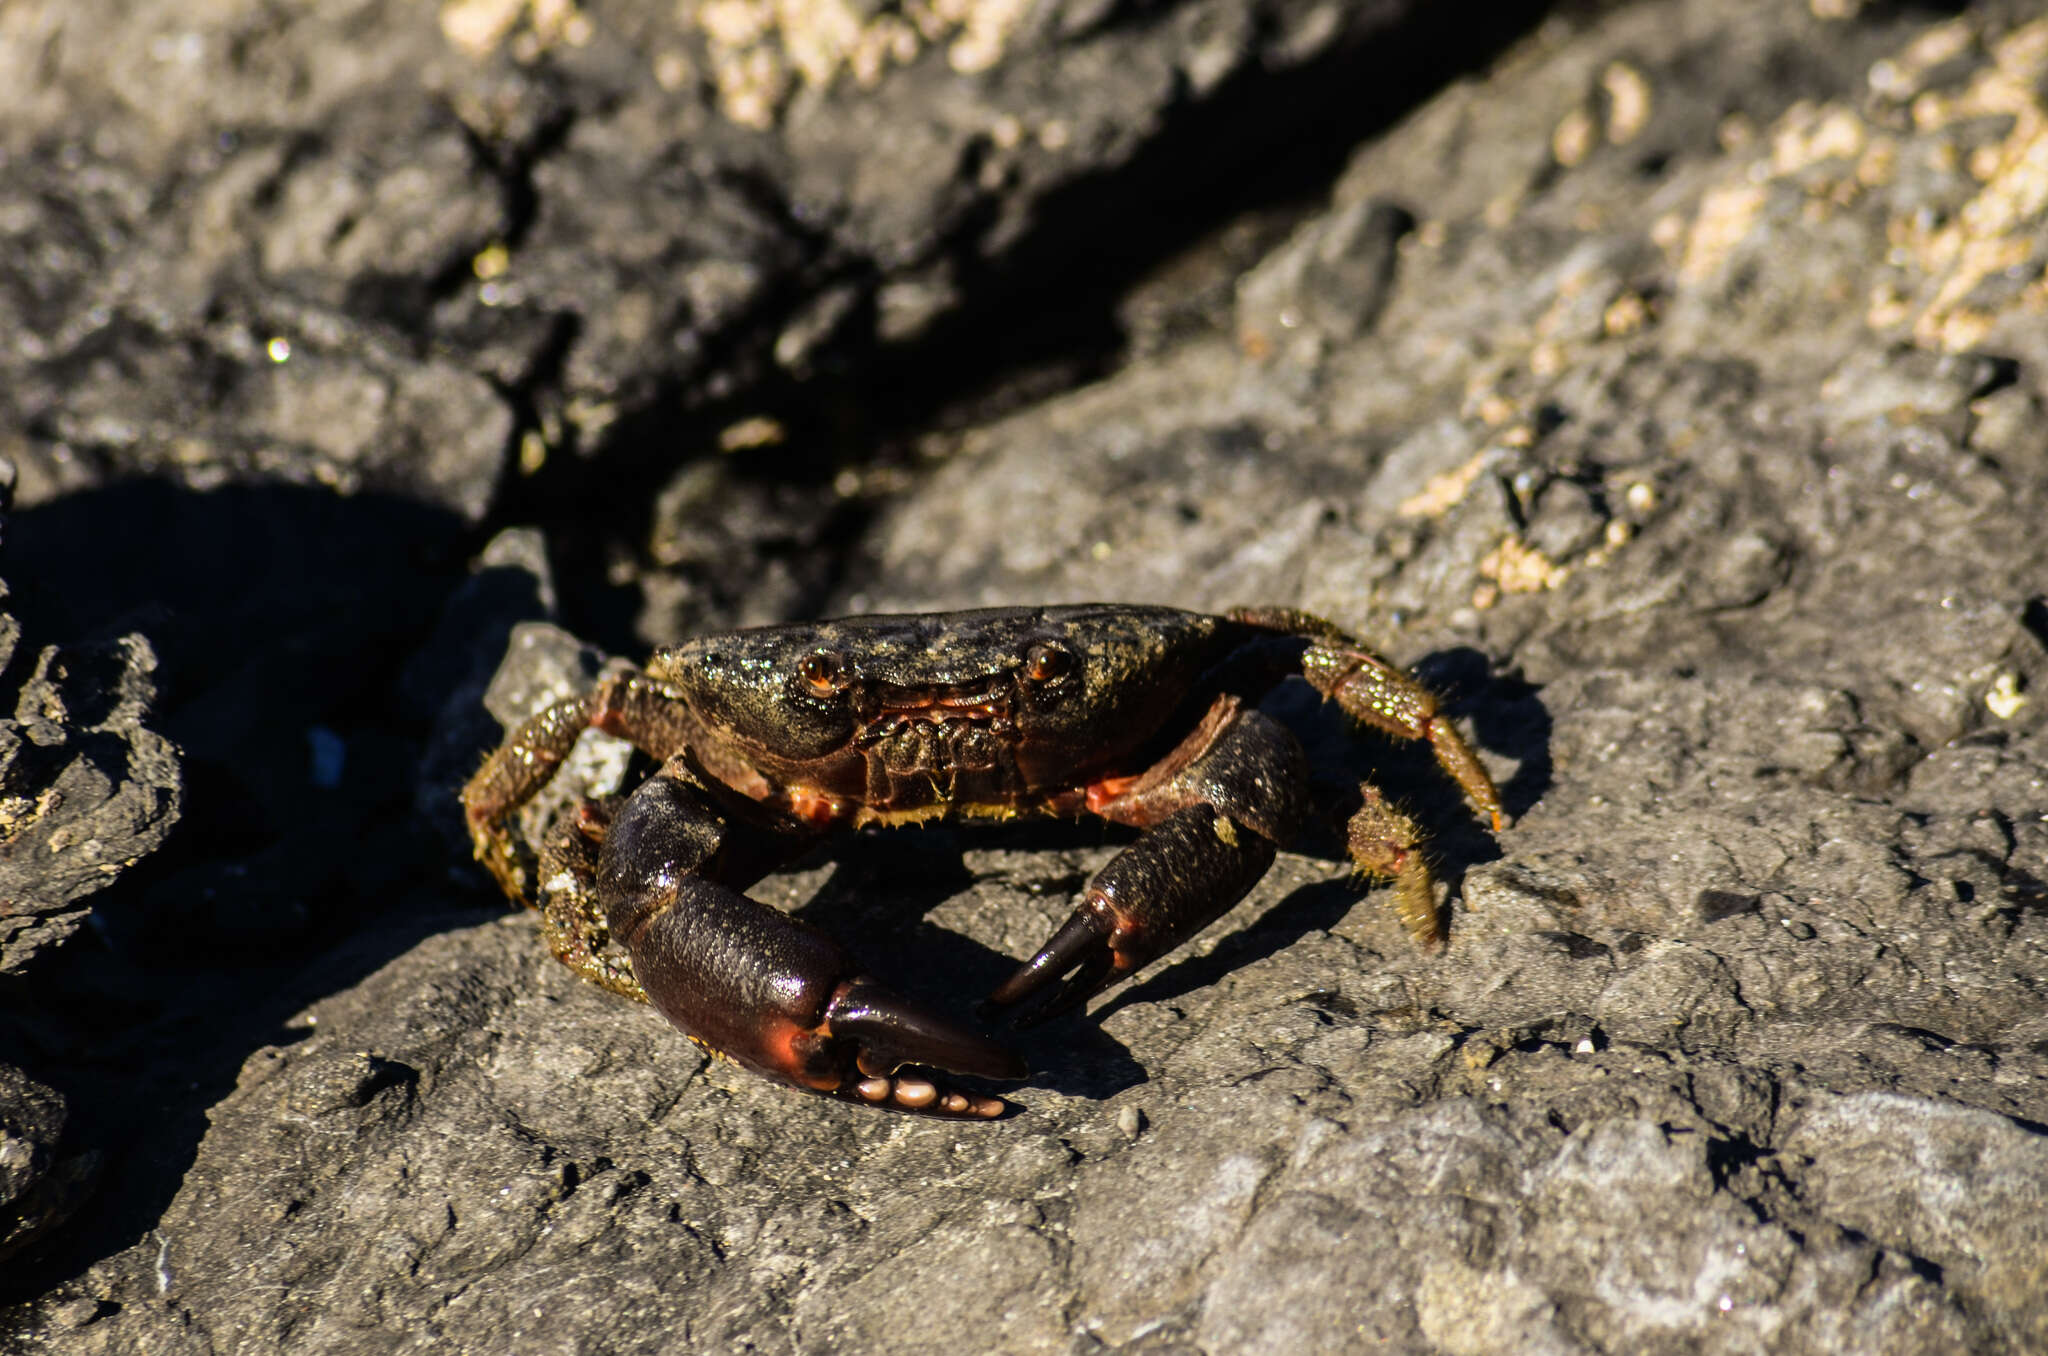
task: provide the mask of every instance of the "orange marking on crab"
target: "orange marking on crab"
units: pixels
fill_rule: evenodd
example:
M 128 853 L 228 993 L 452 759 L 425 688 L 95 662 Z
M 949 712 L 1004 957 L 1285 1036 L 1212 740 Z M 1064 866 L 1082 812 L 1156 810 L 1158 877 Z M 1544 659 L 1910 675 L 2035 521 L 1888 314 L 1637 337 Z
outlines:
M 1107 778 L 1091 784 L 1086 788 L 1086 806 L 1089 812 L 1099 814 L 1105 805 L 1123 796 L 1143 778 L 1142 774 L 1119 777 Z
M 824 828 L 834 825 L 844 815 L 844 804 L 838 797 L 800 787 L 791 787 L 784 793 L 790 812 L 798 819 L 816 828 Z
M 807 1028 L 786 1020 L 770 1018 L 762 1023 L 760 1046 L 765 1061 L 793 1083 L 821 1092 L 830 1092 L 838 1089 L 844 1080 L 841 1076 L 828 1072 L 814 1072 L 809 1069 L 810 1061 L 803 1046 L 828 1034 L 820 1028 Z

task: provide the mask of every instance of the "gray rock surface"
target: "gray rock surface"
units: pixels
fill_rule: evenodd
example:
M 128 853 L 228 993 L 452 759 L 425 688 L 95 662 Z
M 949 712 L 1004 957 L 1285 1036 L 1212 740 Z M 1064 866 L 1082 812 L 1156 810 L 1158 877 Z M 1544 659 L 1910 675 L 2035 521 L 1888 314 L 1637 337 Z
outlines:
M 641 641 L 681 625 L 662 602 L 753 618 L 818 591 L 848 610 L 1110 597 L 1213 607 L 1268 601 L 1323 611 L 1429 676 L 1482 746 L 1516 821 L 1492 842 L 1418 756 L 1346 734 L 1295 693 L 1274 698 L 1333 782 L 1369 769 L 1433 829 L 1452 895 L 1449 948 L 1424 955 L 1334 861 L 1290 852 L 1237 910 L 1079 1020 L 1018 1035 L 1037 1074 L 1008 1120 L 971 1128 L 870 1113 L 795 1095 L 704 1056 L 649 1013 L 581 984 L 547 957 L 527 919 L 452 913 L 453 881 L 381 877 L 417 918 L 363 903 L 360 929 L 214 1039 L 165 1164 L 134 1172 L 123 1212 L 1 1320 L 23 1349 L 74 1352 L 495 1350 L 1032 1351 L 2034 1351 L 2048 1343 L 2048 553 L 2046 25 L 2015 4 L 1935 18 L 1902 9 L 1667 1 L 1553 23 L 1362 146 L 1329 195 L 1221 296 L 1219 262 L 1275 235 L 1262 215 L 1132 291 L 1133 360 L 1101 381 L 924 443 L 930 462 L 862 469 L 892 486 L 881 512 L 834 527 L 742 477 L 670 481 L 670 513 L 630 514 L 609 577 L 641 587 Z M 1084 81 L 1091 44 L 1171 31 L 1177 65 L 1122 60 L 1121 117 L 1275 33 L 1313 38 L 1315 9 L 1246 29 L 1228 6 L 1044 6 L 1017 23 L 1058 52 L 907 117 L 802 86 L 788 30 L 718 29 L 782 84 L 719 84 L 714 52 L 560 29 L 583 12 L 475 4 L 440 11 L 558 56 L 570 82 L 645 64 L 703 92 L 705 142 L 774 134 L 840 169 L 829 231 L 888 263 L 854 300 L 783 273 L 792 359 L 841 324 L 928 326 L 950 285 L 928 238 L 970 192 L 938 170 L 962 109 L 1012 78 Z M 731 335 L 768 287 L 689 233 L 633 231 L 683 203 L 722 241 L 785 231 L 750 198 L 615 150 L 646 105 L 550 123 L 562 103 L 515 53 L 493 66 L 507 142 L 537 144 L 529 297 L 593 299 L 534 408 L 595 399 L 585 438 L 646 392 L 749 379 L 732 347 L 644 337 Z M 961 1011 L 1043 938 L 1117 843 L 1086 830 L 870 834 L 756 890 L 833 928 L 915 995 Z M 447 160 L 347 155 L 335 222 L 370 202 L 417 226 L 349 256 L 345 229 L 264 239 L 306 307 L 353 306 L 374 259 L 470 258 L 477 219 L 399 181 L 469 172 Z M 493 602 L 480 572 L 412 640 L 414 697 L 481 689 L 483 663 L 450 638 L 467 616 L 500 644 L 552 610 L 547 561 L 502 538 L 495 559 L 529 585 Z M 594 658 L 564 631 L 527 627 L 492 687 L 503 718 L 589 677 Z M 462 708 L 413 700 L 431 784 L 460 766 Z M 438 341 L 519 368 L 516 325 L 477 340 L 445 296 L 427 308 Z M 760 565 L 778 549 L 825 552 L 849 537 L 852 564 L 806 580 Z M 310 102 L 376 68 L 359 55 L 286 86 Z M 757 527 L 737 566 L 708 564 L 718 537 Z M 626 223 L 577 255 L 575 222 Z M 1027 119 L 1014 183 L 1047 147 Z M 400 831 L 358 810 L 351 845 Z M 987 189 L 999 224 L 1033 199 Z
M 818 4 L 633 0 L 594 7 L 487 0 L 362 4 L 300 12 L 239 0 L 202 6 L 29 0 L 11 6 L 0 64 L 1 237 L 0 314 L 13 341 L 0 358 L 0 410 L 28 502 L 144 469 L 201 488 L 257 477 L 342 490 L 395 490 L 481 520 L 515 460 L 527 476 L 568 452 L 628 466 L 674 458 L 673 412 L 758 394 L 762 381 L 832 363 L 850 346 L 903 343 L 929 330 L 1071 190 L 1119 169 L 1216 105 L 1395 29 L 1416 7 L 1404 0 L 1333 6 L 1289 0 L 1213 0 L 1142 15 L 1108 4 Z M 712 447 L 716 427 L 690 430 L 691 452 Z

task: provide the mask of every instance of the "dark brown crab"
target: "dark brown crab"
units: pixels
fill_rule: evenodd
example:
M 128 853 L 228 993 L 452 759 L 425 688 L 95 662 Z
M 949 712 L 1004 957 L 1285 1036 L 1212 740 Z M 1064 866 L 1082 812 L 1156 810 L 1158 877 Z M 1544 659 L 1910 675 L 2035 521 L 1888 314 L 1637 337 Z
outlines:
M 1250 608 L 1219 617 L 1157 607 L 1083 605 L 859 618 L 748 630 L 696 639 L 531 718 L 493 754 L 461 793 L 477 853 L 512 897 L 527 903 L 524 868 L 503 820 L 541 788 L 587 727 L 625 737 L 662 766 L 615 809 L 592 805 L 540 849 L 542 926 L 556 955 L 589 980 L 653 1005 L 695 1042 L 770 1077 L 855 1102 L 957 1117 L 994 1117 L 1005 1104 L 902 1069 L 907 1065 L 1006 1081 L 1028 1072 L 1015 1055 L 975 1031 L 912 1004 L 867 975 L 828 937 L 741 892 L 831 829 L 949 818 L 1095 815 L 1147 830 L 1092 878 L 1071 918 L 990 997 L 998 1009 L 1040 998 L 1039 1017 L 1070 1009 L 1182 942 L 1244 897 L 1309 813 L 1306 759 L 1294 735 L 1247 703 L 1295 672 L 1358 720 L 1399 737 L 1422 740 L 1497 830 L 1502 812 L 1492 780 L 1422 686 L 1324 620 L 1292 610 Z M 1395 910 L 1419 943 L 1438 941 L 1437 915 L 1416 827 L 1368 785 L 1349 827 L 1349 853 L 1361 872 L 1393 880 Z

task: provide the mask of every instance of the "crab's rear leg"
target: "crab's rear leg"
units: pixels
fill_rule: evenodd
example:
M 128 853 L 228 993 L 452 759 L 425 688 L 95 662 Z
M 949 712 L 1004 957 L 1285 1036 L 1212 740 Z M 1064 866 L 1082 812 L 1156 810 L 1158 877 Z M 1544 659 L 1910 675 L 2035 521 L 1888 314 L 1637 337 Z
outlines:
M 1498 832 L 1503 822 L 1502 806 L 1492 778 L 1451 722 L 1439 714 L 1434 695 L 1406 673 L 1352 642 L 1318 641 L 1304 650 L 1301 671 L 1310 684 L 1357 720 L 1401 738 L 1427 740 L 1437 760 Z M 1348 824 L 1347 847 L 1359 872 L 1393 882 L 1393 907 L 1410 936 L 1423 947 L 1439 946 L 1443 938 L 1431 872 L 1421 848 L 1422 837 L 1416 825 L 1369 783 L 1360 787 L 1364 803 Z
M 1291 609 L 1247 608 L 1230 612 L 1231 620 L 1308 641 L 1299 658 L 1300 673 L 1312 686 L 1356 720 L 1399 738 L 1427 741 L 1440 765 L 1461 787 L 1474 806 L 1487 815 L 1496 833 L 1504 824 L 1500 797 L 1489 773 L 1451 722 L 1440 714 L 1435 695 L 1421 683 L 1332 624 L 1316 616 Z
M 1015 1055 L 975 1032 L 912 1004 L 860 970 L 843 949 L 826 935 L 740 892 L 760 874 L 741 839 L 679 757 L 635 791 L 607 826 L 597 862 L 597 893 L 611 936 L 625 945 L 637 982 L 653 1006 L 696 1043 L 781 1082 L 853 1102 L 960 1119 L 1001 1115 L 1005 1102 L 955 1089 L 906 1065 L 999 1080 L 1023 1078 L 1028 1070 Z
M 1088 808 L 1114 821 L 1147 827 L 1147 832 L 1093 876 L 1076 910 L 1039 951 L 991 994 L 990 1004 L 1004 1008 L 1043 996 L 1033 1021 L 1066 1012 L 1189 938 L 1239 901 L 1271 866 L 1279 845 L 1293 838 L 1308 810 L 1307 762 L 1298 741 L 1279 723 L 1226 694 L 1215 701 L 1199 727 L 1160 763 L 1140 776 L 1102 782 L 1088 788 Z
M 588 692 L 550 705 L 516 728 L 462 789 L 461 798 L 477 859 L 485 864 L 511 899 L 530 904 L 521 863 L 504 821 L 548 783 L 585 730 L 595 728 L 626 739 L 657 759 L 665 759 L 682 746 L 686 734 L 680 701 L 638 672 L 609 675 Z
M 1441 944 L 1443 933 L 1431 873 L 1421 847 L 1422 835 L 1411 819 L 1387 801 L 1377 788 L 1367 785 L 1360 787 L 1364 802 L 1348 823 L 1347 838 L 1348 851 L 1360 874 L 1389 880 L 1393 885 L 1392 908 L 1413 941 L 1428 949 Z
M 537 846 L 537 907 L 543 939 L 556 959 L 582 979 L 643 1004 L 650 1001 L 632 974 L 630 959 L 622 947 L 613 944 L 604 912 L 597 900 L 595 884 L 598 856 L 613 814 L 625 798 L 618 796 L 584 802 L 562 816 Z
M 1305 642 L 1296 662 L 1304 679 L 1353 718 L 1398 738 L 1427 741 L 1439 763 L 1498 832 L 1504 820 L 1498 792 L 1489 773 L 1450 721 L 1440 714 L 1435 696 L 1424 685 L 1326 620 L 1304 612 L 1277 608 L 1246 608 L 1231 612 L 1232 620 Z M 1417 826 L 1371 785 L 1360 786 L 1363 803 L 1348 825 L 1347 847 L 1359 872 L 1393 882 L 1393 907 L 1411 937 L 1426 948 L 1440 943 L 1443 936 L 1430 873 Z

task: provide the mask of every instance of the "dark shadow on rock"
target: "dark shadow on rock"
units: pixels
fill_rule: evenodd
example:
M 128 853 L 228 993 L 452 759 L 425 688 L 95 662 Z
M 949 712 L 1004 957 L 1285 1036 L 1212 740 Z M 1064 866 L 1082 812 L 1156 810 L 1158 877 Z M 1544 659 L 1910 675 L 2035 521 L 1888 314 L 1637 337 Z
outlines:
M 1147 1069 L 1130 1055 L 1129 1048 L 1099 1028 L 1099 1017 L 1075 1015 L 1024 1030 L 1003 1032 L 1000 1037 L 1024 1056 L 1033 1071 L 1030 1083 L 1068 1096 L 1102 1101 L 1150 1080 Z
M 414 813 L 419 750 L 440 702 L 469 668 L 495 666 L 515 615 L 531 606 L 518 581 L 496 580 L 499 618 L 475 615 L 478 633 L 445 638 L 457 654 L 427 655 L 447 599 L 467 586 L 471 533 L 453 514 L 401 498 L 277 485 L 240 485 L 204 493 L 139 479 L 68 496 L 12 514 L 0 567 L 30 638 L 88 638 L 137 628 L 156 645 L 159 696 L 150 722 L 178 742 L 186 780 L 185 816 L 161 849 L 95 899 L 93 925 L 0 991 L 0 1049 L 70 1100 L 79 1143 L 102 1151 L 106 1165 L 94 1202 L 40 1254 L 9 1266 L 4 1298 L 25 1298 L 144 1237 L 174 1196 L 207 1127 L 209 1108 L 227 1094 L 253 1050 L 297 1039 L 285 1023 L 311 1002 L 353 984 L 433 932 L 494 915 L 480 880 L 473 912 L 451 907 L 451 862 Z
M 452 513 L 413 501 L 376 494 L 339 496 L 327 490 L 279 484 L 229 486 L 203 493 L 158 480 L 129 480 L 13 511 L 7 524 L 4 566 L 10 576 L 39 583 L 15 600 L 25 621 L 53 634 L 83 636 L 146 618 L 168 677 L 195 688 L 241 668 L 277 636 L 320 621 L 330 627 L 348 621 L 334 610 L 379 600 L 403 618 L 431 618 L 441 592 L 430 581 L 452 582 L 467 551 L 466 530 Z M 367 615 L 355 619 L 359 626 L 380 627 L 391 618 Z
M 1513 774 L 1499 786 L 1503 807 L 1509 817 L 1518 819 L 1538 803 L 1553 784 L 1554 772 L 1551 750 L 1554 721 L 1541 699 L 1540 689 L 1514 676 L 1495 677 L 1480 699 L 1463 705 L 1458 713 L 1468 720 L 1481 749 L 1513 758 L 1518 764 Z
M 1363 900 L 1360 888 L 1348 880 L 1308 883 L 1289 894 L 1248 926 L 1223 938 L 1206 956 L 1189 956 L 1135 985 L 1119 991 L 1089 1019 L 1097 1023 L 1128 1005 L 1143 1002 L 1165 1002 L 1218 982 L 1238 970 L 1279 953 L 1312 932 L 1330 930 Z
M 1488 656 L 1470 647 L 1457 647 L 1428 654 L 1413 666 L 1414 673 L 1440 697 L 1445 714 L 1468 724 L 1476 744 L 1482 751 L 1515 759 L 1516 771 L 1498 787 L 1506 815 L 1518 818 L 1548 790 L 1553 779 L 1550 749 L 1553 721 L 1539 698 L 1539 689 L 1518 677 L 1493 673 Z

